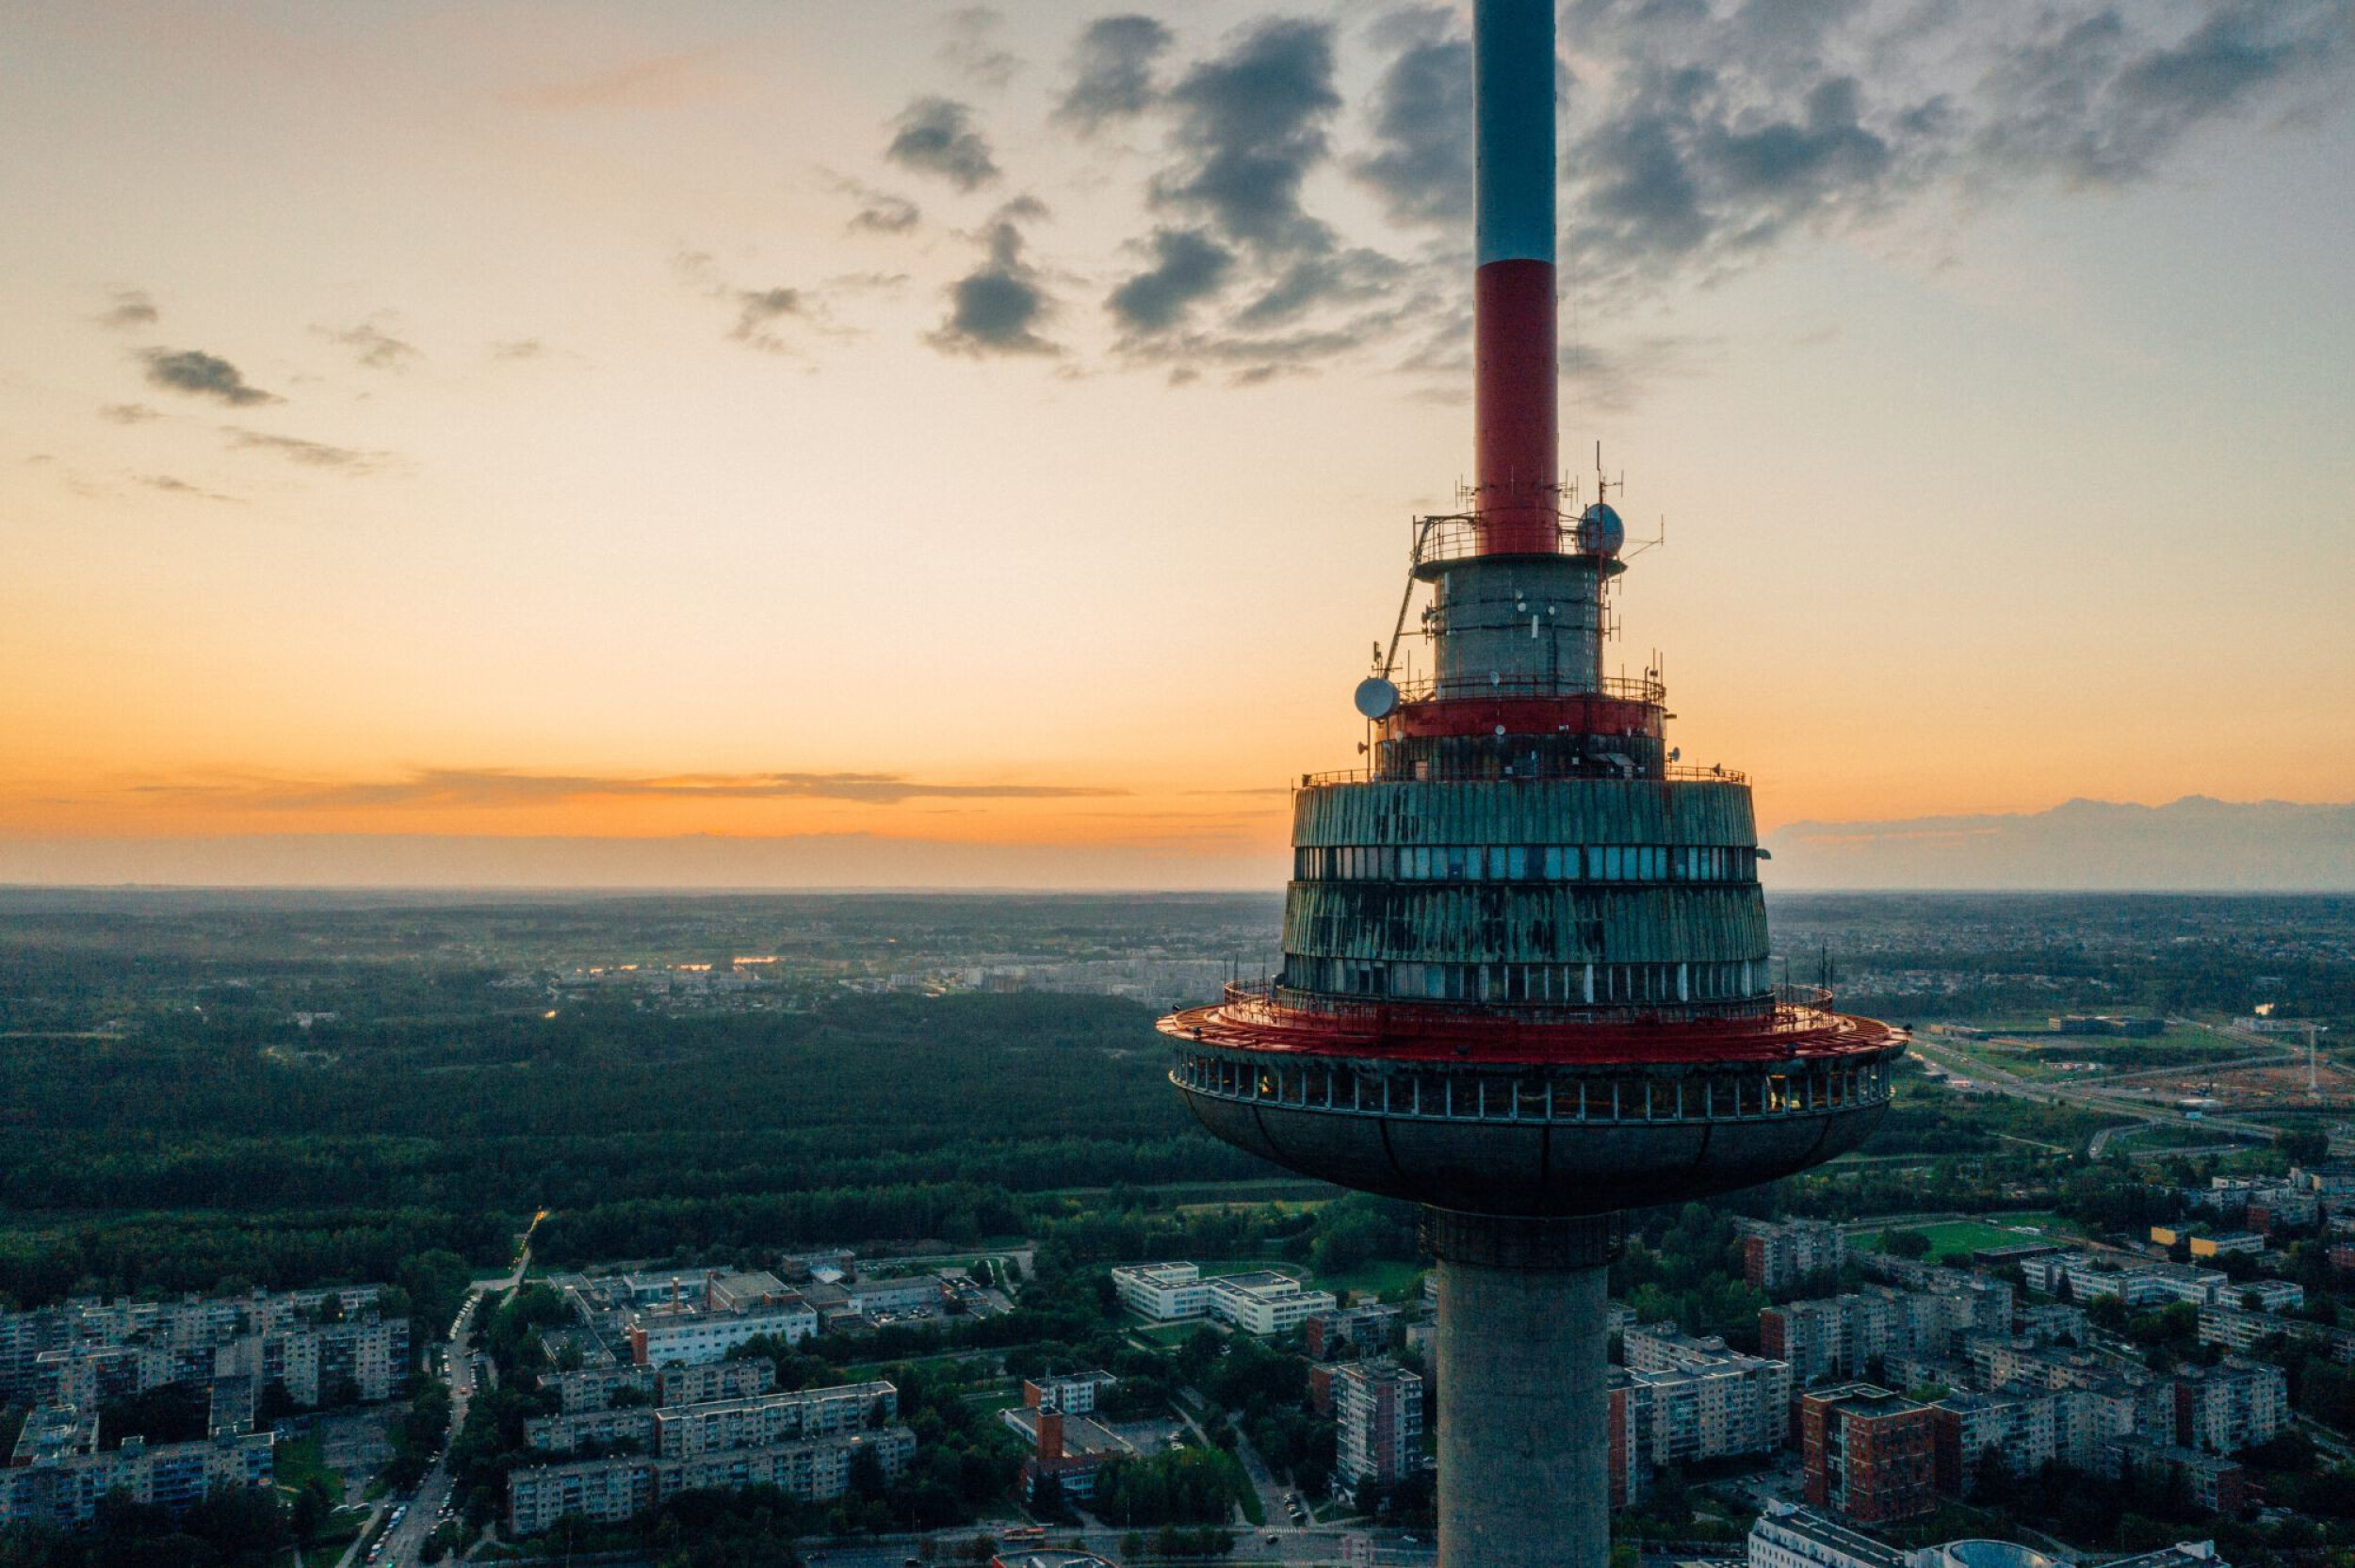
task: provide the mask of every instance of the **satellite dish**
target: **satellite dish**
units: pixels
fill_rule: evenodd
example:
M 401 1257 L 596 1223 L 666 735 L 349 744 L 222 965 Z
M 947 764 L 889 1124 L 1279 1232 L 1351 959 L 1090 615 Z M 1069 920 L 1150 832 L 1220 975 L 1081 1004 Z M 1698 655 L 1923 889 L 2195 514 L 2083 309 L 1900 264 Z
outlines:
M 1672 748 L 1668 754 L 1668 760 L 1672 763 L 1681 761 L 1681 748 Z
M 1389 680 L 1378 676 L 1372 676 L 1361 681 L 1355 690 L 1354 702 L 1358 712 L 1369 720 L 1380 720 L 1393 713 L 1400 704 L 1400 694 L 1396 686 Z

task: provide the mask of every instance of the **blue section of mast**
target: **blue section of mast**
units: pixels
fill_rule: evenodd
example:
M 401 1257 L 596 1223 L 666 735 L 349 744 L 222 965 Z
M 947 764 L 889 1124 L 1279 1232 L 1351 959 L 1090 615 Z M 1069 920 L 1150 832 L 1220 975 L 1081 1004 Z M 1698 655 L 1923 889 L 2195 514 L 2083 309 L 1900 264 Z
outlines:
M 1552 0 L 1475 0 L 1474 57 L 1477 153 L 1476 200 L 1478 265 L 1514 259 L 1553 262 L 1556 252 L 1555 19 Z

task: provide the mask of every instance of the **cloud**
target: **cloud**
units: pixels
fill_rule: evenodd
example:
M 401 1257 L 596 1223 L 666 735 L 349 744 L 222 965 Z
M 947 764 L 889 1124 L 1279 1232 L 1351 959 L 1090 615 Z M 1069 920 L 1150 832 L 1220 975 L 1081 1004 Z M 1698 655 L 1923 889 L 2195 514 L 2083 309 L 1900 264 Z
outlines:
M 1470 41 L 1454 12 L 1439 7 L 1416 7 L 1393 13 L 1377 27 L 1376 38 L 1398 50 L 1376 84 L 1372 103 L 1373 151 L 1351 161 L 1351 171 L 1379 194 L 1393 223 L 1465 225 L 1471 216 L 1473 185 L 1472 65 Z
M 1151 237 L 1152 267 L 1116 286 L 1105 304 L 1124 331 L 1148 333 L 1162 331 L 1177 324 L 1195 303 L 1215 297 L 1234 268 L 1235 255 L 1197 229 L 1161 229 Z
M 1203 214 L 1226 239 L 1263 252 L 1318 250 L 1330 242 L 1330 231 L 1302 206 L 1301 190 L 1309 173 L 1330 156 L 1329 124 L 1342 103 L 1334 82 L 1336 67 L 1332 28 L 1324 23 L 1278 19 L 1259 24 L 1244 33 L 1226 53 L 1194 66 L 1169 94 L 1178 119 L 1172 136 L 1178 161 L 1155 182 L 1154 198 L 1164 206 Z
M 2209 121 L 2234 116 L 2266 96 L 2329 76 L 2345 66 L 2355 44 L 2355 9 L 2341 0 L 2216 0 L 2198 25 L 2171 43 L 2137 40 L 2116 10 L 2106 9 L 2064 22 L 2051 20 L 2021 49 L 1990 73 L 1986 84 L 2005 112 L 1990 115 L 1973 149 L 1999 165 L 2060 175 L 2075 183 L 2114 186 L 2145 177 L 2191 132 Z
M 1564 38 L 1596 58 L 1570 102 L 1571 130 L 1566 149 L 1566 273 L 1591 300 L 1621 305 L 1689 278 L 1706 279 L 1760 263 L 1792 234 L 1851 229 L 1939 189 L 1988 197 L 2039 181 L 2112 189 L 2149 177 L 2197 131 L 2345 84 L 2355 51 L 2355 5 L 2347 0 L 2208 0 L 2186 27 L 2174 8 L 2054 0 L 2022 19 L 1996 8 L 1748 0 L 1729 8 L 1701 0 L 1575 0 Z
M 920 208 L 912 201 L 889 192 L 874 190 L 867 193 L 865 202 L 849 222 L 851 229 L 882 234 L 901 234 L 916 228 L 921 219 Z
M 895 134 L 885 152 L 886 158 L 909 170 L 944 178 L 962 191 L 970 192 L 999 178 L 1000 173 L 986 137 L 973 125 L 969 106 L 947 98 L 929 96 L 917 99 L 894 121 Z
M 139 483 L 164 493 L 225 504 L 240 504 L 237 498 L 205 490 L 171 476 L 158 474 L 137 477 Z
M 419 351 L 412 345 L 388 333 L 379 323 L 381 316 L 346 329 L 316 327 L 312 331 L 331 341 L 352 350 L 357 363 L 369 368 L 398 372 L 406 369 L 410 362 L 419 357 Z
M 256 431 L 237 427 L 226 427 L 232 448 L 270 452 L 305 466 L 333 469 L 355 477 L 378 472 L 392 463 L 392 453 L 348 448 L 285 435 Z
M 109 307 L 95 318 L 101 325 L 118 329 L 155 324 L 160 318 L 160 313 L 148 292 L 138 289 L 125 289 L 113 292 Z
M 1166 25 L 1148 15 L 1126 14 L 1099 18 L 1083 29 L 1073 53 L 1073 79 L 1054 112 L 1055 120 L 1091 135 L 1113 121 L 1132 120 L 1144 113 L 1159 97 L 1155 69 L 1175 40 Z
M 888 807 L 921 800 L 1098 799 L 1123 796 L 1126 790 L 1087 786 L 923 782 L 890 773 L 841 772 L 773 772 L 664 775 L 564 774 L 501 768 L 428 768 L 390 780 L 349 782 L 291 779 L 252 779 L 222 783 L 172 783 L 134 785 L 137 793 L 181 797 L 257 810 L 439 809 L 528 807 L 592 800 L 826 800 Z
M 154 421 L 164 417 L 159 412 L 149 406 L 138 403 L 102 405 L 98 412 L 99 417 L 112 423 L 127 426 Z
M 926 340 L 942 351 L 975 357 L 1061 354 L 1063 348 L 1041 335 L 1038 330 L 1057 309 L 1035 267 L 1025 259 L 1025 239 L 1016 220 L 1046 216 L 1044 207 L 1032 198 L 1022 198 L 1001 209 L 983 234 L 987 258 L 977 268 L 950 286 L 950 316 Z
M 717 52 L 706 50 L 667 55 L 625 62 L 608 71 L 572 82 L 544 85 L 518 93 L 517 100 L 528 106 L 552 112 L 604 108 L 672 108 L 710 96 L 728 81 L 727 72 L 719 66 Z
M 248 384 L 237 368 L 227 361 L 200 350 L 171 350 L 151 348 L 140 354 L 147 365 L 147 380 L 154 385 L 195 396 L 210 396 L 235 406 L 252 406 L 280 402 L 281 398 Z
M 551 349 L 541 340 L 534 337 L 495 342 L 489 346 L 489 353 L 495 359 L 511 361 L 530 361 L 547 357 Z
M 772 287 L 768 289 L 739 291 L 736 297 L 739 307 L 738 320 L 727 335 L 732 339 L 769 352 L 788 352 L 788 345 L 771 331 L 771 327 L 783 318 L 806 315 L 806 299 L 802 291 L 788 287 Z
M 950 12 L 942 22 L 950 35 L 940 51 L 941 58 L 966 78 L 992 89 L 1003 89 L 1021 68 L 1022 61 L 1000 46 L 997 39 L 1004 21 L 1002 14 L 988 6 L 968 6 Z

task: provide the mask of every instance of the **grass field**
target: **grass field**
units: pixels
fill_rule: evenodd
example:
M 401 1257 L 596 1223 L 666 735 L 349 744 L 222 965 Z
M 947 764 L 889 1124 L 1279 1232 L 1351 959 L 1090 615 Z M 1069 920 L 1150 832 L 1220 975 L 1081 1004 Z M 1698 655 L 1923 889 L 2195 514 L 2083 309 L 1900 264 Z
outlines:
M 1370 1291 L 1389 1300 L 1404 1300 L 1417 1290 L 1423 1268 L 1417 1262 L 1377 1260 L 1349 1270 L 1317 1276 L 1316 1285 L 1344 1298 L 1350 1291 Z
M 1954 1221 L 1918 1226 L 1892 1227 L 1916 1231 L 1925 1236 L 1930 1243 L 1929 1260 L 1935 1262 L 1950 1256 L 1966 1256 L 1979 1250 L 2038 1240 L 2038 1237 L 2019 1230 L 1978 1221 Z M 1887 1252 L 1888 1231 L 1864 1234 L 1855 1239 L 1860 1246 L 1875 1251 Z M 2048 1220 L 2051 1216 L 2032 1217 Z

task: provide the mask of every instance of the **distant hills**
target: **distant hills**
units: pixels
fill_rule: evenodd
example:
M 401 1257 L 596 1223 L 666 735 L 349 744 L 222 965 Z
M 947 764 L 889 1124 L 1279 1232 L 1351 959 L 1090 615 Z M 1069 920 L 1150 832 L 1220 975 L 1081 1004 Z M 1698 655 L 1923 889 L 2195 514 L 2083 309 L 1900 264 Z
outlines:
M 2355 804 L 2234 803 L 2194 795 L 2159 807 L 2077 799 L 2041 813 L 1925 817 L 1887 821 L 1791 823 L 1765 837 L 1774 856 L 1768 886 L 1778 889 L 2122 890 L 2285 892 L 2355 890 Z

